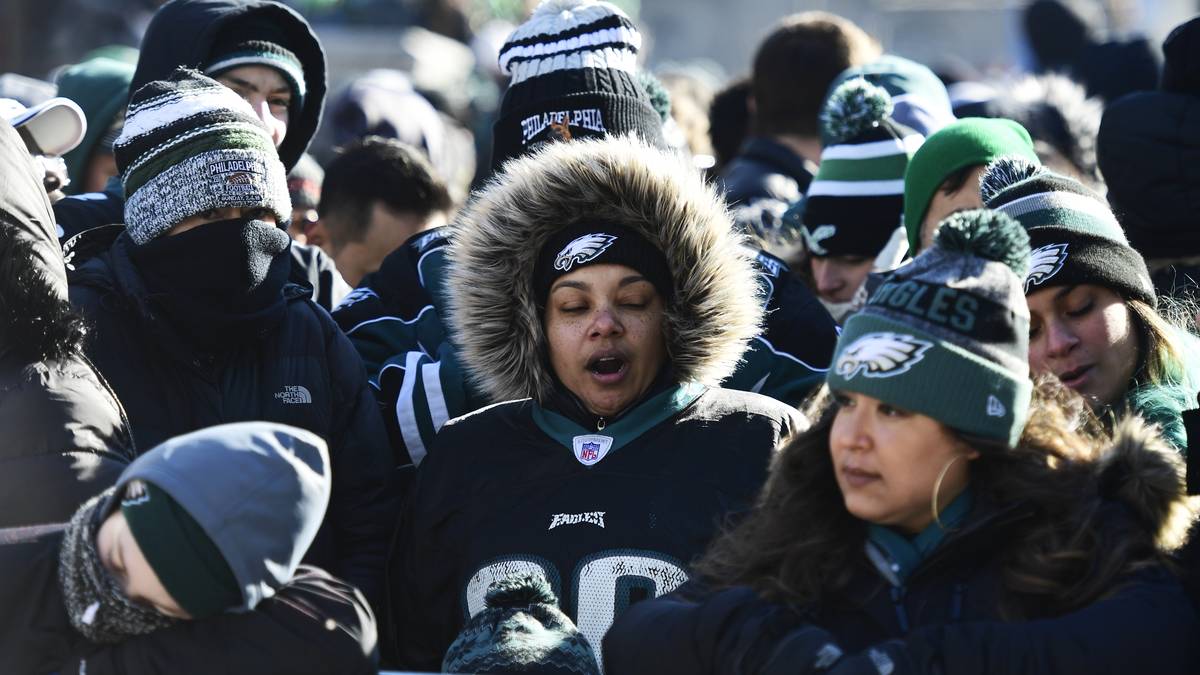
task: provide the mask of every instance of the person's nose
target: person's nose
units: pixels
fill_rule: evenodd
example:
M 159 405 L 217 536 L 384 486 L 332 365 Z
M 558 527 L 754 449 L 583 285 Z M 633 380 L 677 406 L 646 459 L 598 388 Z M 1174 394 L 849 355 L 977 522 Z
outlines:
M 623 327 L 613 307 L 609 306 L 599 307 L 594 315 L 591 332 L 594 337 L 609 337 L 621 334 Z
M 1069 355 L 1074 348 L 1078 345 L 1080 341 L 1076 334 L 1062 321 L 1052 321 L 1046 327 L 1046 355 L 1050 358 L 1063 358 Z

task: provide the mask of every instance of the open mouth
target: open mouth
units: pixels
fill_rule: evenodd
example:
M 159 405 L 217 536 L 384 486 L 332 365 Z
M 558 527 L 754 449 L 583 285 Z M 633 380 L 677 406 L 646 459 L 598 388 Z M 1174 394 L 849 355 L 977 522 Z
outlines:
M 1083 384 L 1093 367 L 1092 365 L 1085 365 L 1059 374 L 1059 378 L 1067 387 L 1075 388 Z
M 598 378 L 604 381 L 610 381 L 618 379 L 624 372 L 627 366 L 627 361 L 622 355 L 609 353 L 594 356 L 588 361 L 587 369 Z
M 855 468 L 847 467 L 842 467 L 842 475 L 846 484 L 855 488 L 861 488 L 880 479 L 879 474 Z

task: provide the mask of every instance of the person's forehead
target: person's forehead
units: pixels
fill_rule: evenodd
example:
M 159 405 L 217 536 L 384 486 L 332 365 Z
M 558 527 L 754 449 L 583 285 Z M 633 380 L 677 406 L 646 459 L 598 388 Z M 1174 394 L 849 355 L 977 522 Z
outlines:
M 268 66 L 256 64 L 250 64 L 233 68 L 221 74 L 217 79 L 236 81 L 252 85 L 263 91 L 269 92 L 279 90 L 291 90 L 282 74 L 276 69 Z

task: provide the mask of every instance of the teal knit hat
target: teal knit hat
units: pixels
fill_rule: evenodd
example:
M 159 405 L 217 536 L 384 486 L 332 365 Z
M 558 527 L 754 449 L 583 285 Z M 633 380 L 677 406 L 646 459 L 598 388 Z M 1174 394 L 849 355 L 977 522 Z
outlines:
M 839 339 L 827 380 L 830 389 L 860 393 L 932 418 L 959 432 L 1015 446 L 1026 422 L 1032 389 L 1028 363 L 1029 314 L 1021 284 L 1028 258 L 1028 237 L 1018 223 L 1009 217 L 980 209 L 955 214 L 944 220 L 931 248 L 887 277 L 860 312 L 849 318 Z
M 1156 307 L 1157 297 L 1143 257 L 1129 243 L 1122 228 L 1104 199 L 1073 179 L 1059 175 L 1019 158 L 1005 157 L 990 164 L 981 178 L 981 196 L 986 206 L 1015 218 L 1028 232 L 1032 253 L 1025 285 L 1026 294 L 1045 288 L 1083 284 L 1095 284 L 1112 289 L 1125 299 L 1135 299 Z
M 910 251 L 917 252 L 920 247 L 921 225 L 938 187 L 952 174 L 967 167 L 985 165 L 1002 156 L 1018 156 L 1040 165 L 1029 133 L 1018 123 L 1005 119 L 965 118 L 948 125 L 930 136 L 909 162 L 904 178 L 904 224 L 907 230 Z
M 87 119 L 87 130 L 81 143 L 63 157 L 72 181 L 65 190 L 68 195 L 80 192 L 88 164 L 93 155 L 123 113 L 129 98 L 129 89 L 135 69 L 133 64 L 104 57 L 99 57 L 66 68 L 57 78 L 59 96 L 73 100 L 81 107 Z
M 147 482 L 136 480 L 126 485 L 120 508 L 140 549 L 166 591 L 192 619 L 199 619 L 218 614 L 242 604 L 242 594 L 239 584 L 222 554 L 200 525 L 166 492 Z

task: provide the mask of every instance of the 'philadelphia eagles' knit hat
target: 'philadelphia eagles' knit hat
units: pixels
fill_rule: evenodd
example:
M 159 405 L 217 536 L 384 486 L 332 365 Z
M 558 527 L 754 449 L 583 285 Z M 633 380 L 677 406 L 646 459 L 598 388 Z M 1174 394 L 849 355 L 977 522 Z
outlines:
M 826 145 L 822 153 L 820 165 L 804 199 L 801 234 L 808 252 L 815 256 L 856 256 L 875 258 L 901 225 L 905 171 L 909 158 L 924 141 L 922 135 L 891 120 L 892 100 L 886 90 L 861 78 L 842 83 L 830 97 L 820 115 Z
M 502 101 L 499 118 L 494 126 L 492 167 L 499 167 L 504 161 L 527 152 L 532 146 L 543 140 L 618 135 L 632 132 L 651 144 L 665 148 L 661 119 L 637 77 L 637 54 L 643 42 L 639 31 L 626 14 L 610 3 L 596 0 L 543 0 L 529 19 L 511 34 L 499 53 L 499 70 L 512 76 Z
M 443 671 L 461 673 L 538 673 L 544 675 L 599 675 L 600 670 L 592 648 L 570 619 L 558 609 L 556 597 L 544 577 L 531 575 L 503 578 L 487 591 L 484 608 L 471 618 L 446 652 L 443 663 Z
M 1026 423 L 1032 390 L 1028 362 L 1029 314 L 1022 287 L 1028 256 L 1028 236 L 1011 217 L 980 209 L 955 214 L 944 220 L 932 247 L 887 277 L 859 312 L 846 321 L 826 380 L 831 389 L 860 393 L 932 418 L 961 433 L 1015 445 Z
M 1156 306 L 1156 294 L 1145 263 L 1140 253 L 1130 246 L 1122 229 L 1106 202 L 1099 196 L 1078 182 L 1017 158 L 1002 158 L 989 165 L 981 179 L 981 196 L 986 206 L 1017 219 L 1029 234 L 1032 252 L 1025 287 L 1026 294 L 1045 288 L 1068 285 L 1093 284 L 1111 288 L 1124 298 L 1140 300 L 1152 306 Z
M 162 235 L 184 219 L 211 209 L 242 207 L 261 207 L 273 210 L 278 224 L 285 225 L 292 215 L 285 172 L 268 131 L 253 112 L 248 103 L 230 89 L 193 70 L 178 68 L 168 80 L 149 82 L 132 95 L 123 130 L 114 145 L 114 153 L 125 191 L 125 224 L 131 238 L 138 246 Z

